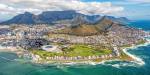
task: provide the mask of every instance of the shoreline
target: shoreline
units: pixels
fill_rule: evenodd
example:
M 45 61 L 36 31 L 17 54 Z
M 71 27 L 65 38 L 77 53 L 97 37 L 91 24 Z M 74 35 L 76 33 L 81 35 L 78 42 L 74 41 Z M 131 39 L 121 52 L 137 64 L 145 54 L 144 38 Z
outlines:
M 88 66 L 88 64 L 91 65 L 104 64 L 106 62 L 119 61 L 123 61 L 117 58 L 115 59 L 116 58 L 113 59 L 106 59 L 102 60 L 99 62 L 95 62 L 90 60 L 86 61 L 74 62 L 68 61 L 70 62 L 61 62 L 51 61 L 47 61 L 43 63 L 44 62 L 36 62 L 32 59 L 31 58 L 31 62 L 35 63 L 44 64 L 52 64 L 50 63 L 54 64 L 52 63 L 56 64 L 69 65 L 87 64 Z M 125 54 L 134 59 L 133 61 L 129 61 L 129 62 L 133 62 L 139 64 L 140 65 L 144 65 L 145 63 L 142 59 L 133 54 L 129 53 L 128 50 L 135 49 L 142 46 L 146 46 L 150 45 L 150 39 L 145 39 L 148 41 L 143 44 L 135 45 L 134 45 L 130 47 L 121 48 L 121 49 Z M 10 52 L 10 51 L 15 53 L 18 54 L 17 51 L 21 52 L 19 51 L 22 51 L 16 47 L 12 48 L 8 47 L 1 47 L 0 45 L 0 52 Z
M 6 52 L 10 51 L 13 52 L 18 51 L 17 47 L 6 47 L 0 46 L 0 52 Z
M 143 61 L 144 60 L 139 57 L 135 55 L 128 52 L 128 50 L 138 49 L 137 48 L 139 47 L 146 46 L 150 45 L 150 39 L 145 39 L 148 41 L 146 43 L 138 45 L 134 45 L 130 47 L 127 47 L 122 49 L 124 53 L 128 55 L 129 56 L 135 60 L 130 62 L 132 62 L 136 63 L 140 65 L 144 65 L 146 63 Z
M 60 62 L 60 63 L 55 61 L 53 62 L 54 61 L 49 61 L 45 63 L 39 63 L 42 64 L 52 64 L 50 63 L 54 64 L 53 63 L 57 64 L 68 65 L 76 65 L 80 64 L 78 65 L 82 64 L 80 65 L 84 64 L 89 65 L 87 64 L 92 65 L 104 64 L 106 62 L 119 61 L 124 61 L 117 58 L 115 59 L 116 58 L 113 59 L 105 59 L 99 62 L 94 62 L 90 60 L 88 61 L 74 62 Z M 128 50 L 135 49 L 139 47 L 146 46 L 150 45 L 150 39 L 145 39 L 148 41 L 143 44 L 135 45 L 134 45 L 130 47 L 128 47 L 122 48 L 122 51 L 127 55 L 133 59 L 134 60 L 128 62 L 132 62 L 137 64 L 141 66 L 145 64 L 145 63 L 141 58 L 136 56 L 136 55 L 129 53 Z M 32 62 L 36 63 L 33 61 L 32 61 Z

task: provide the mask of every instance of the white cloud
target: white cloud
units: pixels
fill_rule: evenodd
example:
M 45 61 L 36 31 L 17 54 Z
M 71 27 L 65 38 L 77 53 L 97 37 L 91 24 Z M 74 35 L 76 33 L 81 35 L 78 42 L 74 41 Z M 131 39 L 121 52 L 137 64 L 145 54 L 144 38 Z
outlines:
M 127 1 L 139 3 L 150 3 L 150 0 L 127 0 Z
M 0 14 L 9 14 L 11 11 L 13 14 L 13 10 L 16 10 L 12 7 L 10 7 L 4 4 L 0 4 L 0 12 L 1 10 Z
M 22 13 L 26 11 L 27 11 L 38 14 L 39 13 L 41 13 L 43 11 L 47 11 L 47 10 L 51 11 L 70 10 L 76 10 L 78 12 L 85 14 L 111 14 L 116 13 L 122 11 L 123 11 L 124 8 L 119 6 L 114 6 L 109 2 L 103 2 L 105 3 L 97 2 L 83 2 L 79 0 L 60 0 L 62 1 L 58 0 L 0 0 L 0 8 L 1 14 L 15 14 Z

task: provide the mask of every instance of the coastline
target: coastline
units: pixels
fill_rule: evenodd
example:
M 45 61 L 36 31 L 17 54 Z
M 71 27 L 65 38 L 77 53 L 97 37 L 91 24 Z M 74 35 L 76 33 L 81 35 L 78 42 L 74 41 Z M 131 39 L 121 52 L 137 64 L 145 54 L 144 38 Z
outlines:
M 17 56 L 21 57 L 24 53 L 24 50 L 22 48 L 18 47 L 6 47 L 0 46 L 0 52 L 9 52 L 17 54 Z
M 100 61 L 100 62 L 89 61 L 91 60 L 87 61 L 73 62 L 59 62 L 61 63 L 57 62 L 49 61 L 42 63 L 44 62 L 36 62 L 31 59 L 32 64 L 33 63 L 42 64 L 55 64 L 70 65 L 83 65 L 84 64 L 89 65 L 93 65 L 104 64 L 106 62 L 119 61 L 123 61 L 117 58 L 115 59 L 108 59 L 104 60 L 106 59 Z M 142 46 L 146 46 L 150 44 L 150 39 L 147 39 L 147 42 L 143 44 L 131 46 L 131 47 L 122 48 L 122 50 L 125 54 L 134 59 L 133 61 L 128 61 L 131 62 L 136 63 L 142 66 L 143 65 L 146 63 L 140 58 L 135 55 L 128 52 L 128 50 L 135 49 Z M 14 48 L 6 47 L 8 48 L 4 47 L 1 47 L 0 50 L 0 52 L 13 52 L 17 54 L 18 54 L 17 51 L 20 52 L 21 50 L 16 49 L 18 48 Z
M 6 52 L 10 51 L 13 52 L 18 51 L 17 47 L 6 47 L 0 46 L 0 52 Z
M 61 61 L 63 62 L 51 61 L 41 61 L 43 62 L 39 61 L 35 61 L 32 59 L 31 58 L 31 62 L 35 63 L 44 64 L 54 64 L 52 63 L 57 64 L 69 65 L 84 64 L 95 65 L 100 64 L 104 64 L 105 62 L 120 61 L 124 61 L 118 58 L 114 58 L 112 59 L 105 59 L 98 61 L 93 61 L 89 60 L 85 61 L 76 61 L 78 62 L 74 61 L 76 62 L 72 61 L 66 62 L 68 61 L 65 62 Z M 121 48 L 122 51 L 127 55 L 132 58 L 134 59 L 131 61 L 129 59 L 129 62 L 137 63 L 137 64 L 141 65 L 141 66 L 145 64 L 145 62 L 140 58 L 135 55 L 128 52 L 128 50 L 135 49 L 142 46 L 146 46 L 150 44 L 150 39 L 145 39 L 147 40 L 144 44 L 134 45 L 133 45 L 130 47 Z M 21 51 L 21 47 L 20 49 L 16 47 L 4 47 L 0 46 L 0 52 L 13 52 L 17 54 L 18 56 L 24 54 L 22 50 Z
M 134 45 L 130 47 L 127 47 L 122 49 L 124 53 L 128 55 L 129 56 L 135 60 L 130 62 L 134 62 L 140 65 L 144 65 L 146 63 L 142 60 L 144 59 L 140 59 L 142 58 L 136 56 L 136 55 L 129 53 L 128 50 L 132 50 L 138 48 L 139 47 L 146 46 L 150 45 L 150 39 L 145 39 L 148 41 L 146 43 L 138 45 Z
M 99 61 L 101 62 L 96 62 L 89 60 L 90 61 L 86 61 L 74 62 L 75 61 L 69 62 L 71 61 L 67 62 L 60 62 L 60 63 L 56 61 L 48 61 L 44 63 L 40 62 L 36 62 L 32 61 L 34 63 L 47 64 L 52 64 L 50 63 L 54 64 L 52 63 L 56 64 L 69 65 L 73 65 L 82 64 L 80 65 L 85 64 L 89 65 L 87 64 L 91 65 L 104 64 L 106 62 L 119 61 L 123 61 L 123 60 L 116 58 L 112 59 L 106 59 Z M 147 40 L 144 44 L 134 45 L 133 45 L 130 47 L 121 48 L 122 51 L 127 55 L 133 59 L 134 60 L 129 61 L 131 60 L 128 61 L 131 62 L 135 63 L 141 66 L 145 64 L 145 62 L 139 57 L 135 55 L 128 52 L 128 50 L 135 49 L 142 46 L 148 46 L 150 43 L 150 39 L 145 39 Z

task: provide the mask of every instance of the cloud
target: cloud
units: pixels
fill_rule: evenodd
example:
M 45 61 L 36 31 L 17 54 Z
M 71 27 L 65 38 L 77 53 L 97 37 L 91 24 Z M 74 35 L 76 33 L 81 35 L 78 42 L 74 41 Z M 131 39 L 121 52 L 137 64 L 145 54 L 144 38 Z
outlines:
M 1 12 L 0 13 L 3 14 L 9 14 L 7 13 L 12 12 L 13 14 L 13 10 L 16 10 L 12 7 L 10 7 L 4 4 L 0 4 L 0 10 Z
M 0 14 L 15 14 L 22 13 L 26 11 L 27 11 L 37 14 L 41 13 L 43 11 L 55 11 L 70 10 L 74 10 L 80 13 L 87 14 L 110 14 L 117 13 L 124 10 L 124 8 L 119 6 L 115 6 L 113 5 L 109 2 L 83 2 L 79 0 L 60 0 L 62 1 L 58 0 L 0 0 L 0 12 L 1 10 Z
M 150 0 L 127 0 L 127 1 L 139 3 L 150 3 Z

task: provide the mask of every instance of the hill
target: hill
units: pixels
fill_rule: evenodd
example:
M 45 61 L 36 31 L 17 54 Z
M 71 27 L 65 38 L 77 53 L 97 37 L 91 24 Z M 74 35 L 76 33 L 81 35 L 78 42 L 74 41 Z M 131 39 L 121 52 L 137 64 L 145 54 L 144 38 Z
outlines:
M 84 36 L 88 36 L 98 34 L 100 34 L 104 32 L 107 32 L 109 28 L 114 27 L 112 26 L 116 25 L 120 26 L 122 24 L 113 21 L 107 17 L 105 15 L 104 17 L 97 22 L 97 23 L 92 24 L 88 23 L 90 24 L 85 23 L 81 20 L 79 19 L 77 20 L 80 20 L 81 24 L 76 25 L 69 27 L 63 29 L 59 31 L 56 31 L 56 33 L 67 34 L 73 35 Z

